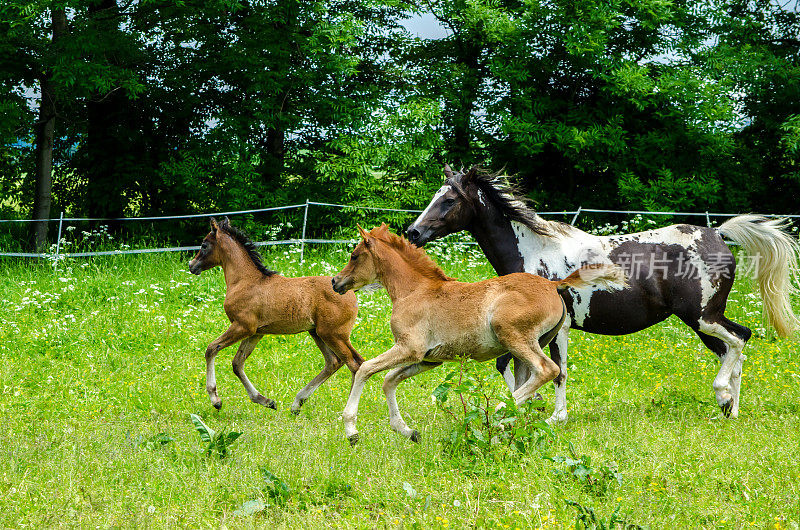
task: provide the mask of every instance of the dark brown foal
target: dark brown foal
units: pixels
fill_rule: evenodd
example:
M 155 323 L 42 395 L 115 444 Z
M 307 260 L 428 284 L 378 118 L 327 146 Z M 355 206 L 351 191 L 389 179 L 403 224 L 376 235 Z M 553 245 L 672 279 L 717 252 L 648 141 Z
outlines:
M 226 218 L 219 223 L 212 219 L 210 233 L 205 237 L 197 254 L 189 263 L 189 271 L 196 275 L 218 265 L 223 269 L 226 285 L 226 294 L 223 307 L 231 323 L 227 330 L 206 348 L 206 388 L 214 407 L 221 408 L 221 400 L 217 393 L 214 363 L 215 356 L 222 349 L 241 341 L 239 348 L 233 360 L 233 370 L 242 382 L 252 402 L 276 409 L 275 402 L 259 393 L 249 380 L 243 369 L 244 363 L 262 337 L 267 334 L 293 334 L 308 331 L 323 355 L 325 366 L 296 396 L 291 408 L 294 413 L 299 413 L 301 407 L 314 391 L 345 363 L 353 374 L 357 371 L 363 360 L 350 343 L 350 335 L 357 316 L 357 299 L 353 292 L 344 297 L 332 291 L 330 276 L 288 278 L 266 268 L 263 264 L 254 244 Z

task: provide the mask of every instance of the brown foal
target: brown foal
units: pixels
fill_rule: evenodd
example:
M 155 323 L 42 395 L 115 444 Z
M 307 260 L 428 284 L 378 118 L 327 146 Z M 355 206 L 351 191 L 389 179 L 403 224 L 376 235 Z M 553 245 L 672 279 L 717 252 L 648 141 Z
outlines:
M 357 300 L 354 292 L 342 297 L 331 290 L 329 276 L 288 278 L 266 268 L 263 264 L 254 244 L 240 231 L 230 225 L 227 217 L 219 223 L 211 218 L 211 231 L 203 240 L 200 250 L 189 263 L 189 271 L 196 275 L 218 265 L 223 269 L 226 286 L 226 294 L 223 307 L 231 323 L 227 330 L 208 346 L 205 353 L 206 365 L 206 388 L 214 407 L 221 408 L 221 400 L 217 393 L 214 363 L 215 356 L 222 349 L 241 341 L 238 351 L 233 360 L 233 370 L 243 384 L 252 402 L 276 409 L 275 401 L 262 396 L 249 380 L 243 369 L 244 363 L 264 334 L 293 334 L 308 331 L 323 355 L 325 366 L 296 396 L 291 408 L 294 413 L 299 413 L 301 407 L 314 391 L 345 363 L 354 375 L 363 360 L 350 343 L 350 335 L 357 316 Z
M 392 301 L 391 329 L 396 343 L 389 350 L 361 365 L 354 377 L 350 395 L 343 413 L 346 434 L 352 445 L 358 441 L 356 422 L 359 399 L 367 379 L 376 373 L 389 369 L 383 384 L 389 410 L 391 428 L 415 442 L 419 441 L 419 433 L 407 426 L 398 409 L 395 392 L 401 381 L 440 365 L 444 361 L 454 361 L 466 357 L 481 361 L 492 359 L 508 352 L 531 369 L 532 376 L 512 393 L 517 405 L 531 397 L 539 387 L 559 375 L 560 368 L 543 353 L 542 349 L 557 333 L 565 318 L 565 305 L 559 293 L 569 287 L 601 286 L 610 289 L 622 288 L 626 282 L 621 268 L 610 265 L 597 265 L 581 268 L 564 280 L 552 281 L 527 273 L 515 273 L 474 283 L 463 283 L 447 276 L 421 249 L 389 231 L 385 223 L 368 233 L 358 226 L 362 239 L 353 252 L 350 261 L 332 281 L 335 291 L 344 294 L 376 281 L 384 285 Z

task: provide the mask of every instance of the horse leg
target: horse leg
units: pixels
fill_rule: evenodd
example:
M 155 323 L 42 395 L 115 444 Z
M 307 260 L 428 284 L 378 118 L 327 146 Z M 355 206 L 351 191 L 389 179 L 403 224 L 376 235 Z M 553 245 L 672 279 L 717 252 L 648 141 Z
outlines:
M 732 371 L 731 378 L 731 384 L 733 400 L 730 417 L 734 418 L 738 417 L 740 397 L 741 382 L 741 378 L 743 363 L 746 359 L 746 355 L 740 352 L 739 357 Z M 722 323 L 729 331 L 741 339 L 744 343 L 742 347 L 748 342 L 752 334 L 751 330 L 745 326 L 741 325 L 730 320 L 723 316 Z
M 506 353 L 496 359 L 496 368 L 502 375 L 510 392 L 512 392 L 517 388 L 515 374 L 515 370 L 512 370 L 511 365 L 512 356 L 508 353 Z M 516 363 L 515 368 L 516 370 Z
M 559 367 L 549 358 L 543 352 L 538 343 L 538 333 L 531 333 L 535 336 L 534 340 L 529 341 L 527 336 L 512 324 L 503 325 L 493 321 L 493 329 L 500 343 L 514 356 L 515 360 L 527 364 L 532 374 L 530 378 L 512 393 L 513 398 L 518 406 L 533 396 L 538 388 L 559 375 Z
M 386 398 L 389 411 L 389 422 L 392 429 L 402 435 L 416 443 L 420 442 L 420 435 L 418 431 L 410 429 L 405 422 L 400 413 L 396 398 L 396 389 L 399 383 L 418 374 L 441 365 L 439 362 L 427 362 L 423 362 L 393 369 L 387 373 L 384 379 L 383 388 Z
M 718 404 L 725 416 L 738 417 L 738 394 L 740 389 L 741 367 L 743 360 L 741 353 L 744 346 L 750 335 L 750 330 L 731 321 L 722 315 L 716 318 L 708 317 L 701 317 L 698 322 L 698 331 L 725 342 L 726 350 L 721 359 L 721 367 L 714 381 L 713 386 Z
M 523 361 L 517 360 L 519 359 L 514 359 L 514 390 L 519 388 L 531 377 L 531 372 L 528 364 Z
M 316 376 L 302 389 L 297 394 L 291 406 L 291 411 L 295 414 L 299 414 L 301 408 L 304 403 L 316 390 L 320 386 L 341 367 L 343 363 L 339 359 L 325 342 L 312 330 L 309 333 L 322 353 L 324 359 L 325 365 L 320 373 Z
M 215 357 L 220 350 L 233 344 L 251 335 L 251 333 L 236 323 L 232 323 L 226 331 L 216 339 L 210 343 L 205 352 L 206 366 L 206 388 L 213 406 L 219 410 L 222 405 L 221 400 L 217 394 L 214 361 Z
M 568 328 L 562 327 L 559 331 L 555 339 L 550 344 L 550 358 L 559 366 L 560 372 L 553 381 L 555 388 L 555 400 L 554 411 L 550 418 L 545 421 L 549 424 L 563 423 L 567 421 L 568 415 L 566 397 L 567 367 Z
M 359 400 L 366 382 L 373 374 L 401 365 L 406 365 L 419 362 L 419 358 L 395 344 L 390 349 L 376 357 L 364 362 L 355 373 L 349 397 L 342 415 L 346 435 L 351 445 L 355 445 L 358 441 L 358 434 L 356 423 Z
M 233 359 L 232 364 L 233 370 L 244 386 L 250 399 L 254 403 L 259 404 L 272 409 L 276 409 L 276 405 L 274 400 L 266 398 L 260 393 L 257 390 L 249 380 L 243 369 L 243 365 L 263 336 L 259 334 L 247 338 L 242 341 L 236 354 Z
M 352 345 L 349 339 L 349 330 L 336 329 L 338 330 L 321 329 L 317 328 L 316 333 L 337 357 L 342 362 L 350 369 L 352 374 L 356 373 L 364 360 Z

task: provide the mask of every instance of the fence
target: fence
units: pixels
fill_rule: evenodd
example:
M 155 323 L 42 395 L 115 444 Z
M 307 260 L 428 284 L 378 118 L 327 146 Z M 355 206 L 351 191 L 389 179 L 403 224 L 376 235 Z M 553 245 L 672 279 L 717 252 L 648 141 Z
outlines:
M 16 252 L 0 252 L 0 257 L 46 258 L 55 261 L 65 258 L 152 253 L 163 252 L 196 251 L 200 246 L 181 246 L 156 248 L 85 252 L 60 252 L 64 222 L 128 222 L 206 218 L 214 216 L 240 215 L 296 209 L 303 209 L 303 224 L 300 239 L 269 240 L 256 242 L 256 246 L 268 246 L 290 244 L 301 244 L 301 261 L 303 261 L 305 244 L 346 243 L 353 243 L 357 240 L 341 239 L 326 239 L 306 238 L 309 211 L 310 207 L 318 207 L 404 213 L 421 213 L 423 210 L 399 209 L 317 202 L 306 200 L 305 204 L 297 204 L 268 208 L 187 215 L 113 218 L 64 217 L 63 211 L 58 218 L 43 220 L 19 219 L 0 219 L 0 223 L 58 222 L 58 235 L 55 246 L 54 252 L 38 253 Z M 572 216 L 570 224 L 574 225 L 581 214 L 588 213 L 633 215 L 698 217 L 705 218 L 707 226 L 711 226 L 711 218 L 732 217 L 740 214 L 701 212 L 667 212 L 632 210 L 615 210 L 595 209 L 579 207 L 572 211 L 556 211 L 536 212 L 542 216 Z M 777 215 L 773 214 L 764 214 L 768 217 L 800 218 L 800 214 Z

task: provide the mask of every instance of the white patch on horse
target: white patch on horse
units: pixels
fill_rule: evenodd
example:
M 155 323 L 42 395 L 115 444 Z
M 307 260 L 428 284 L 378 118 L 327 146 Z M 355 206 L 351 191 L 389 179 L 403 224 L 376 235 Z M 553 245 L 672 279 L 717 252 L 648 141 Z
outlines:
M 432 207 L 437 201 L 439 198 L 452 189 L 450 185 L 443 185 L 435 194 L 430 202 L 423 212 L 420 214 L 413 224 L 420 223 L 422 219 L 424 219 Z
M 477 195 L 478 195 L 479 202 L 485 207 L 487 206 L 487 205 L 484 199 L 484 195 L 481 189 L 478 189 Z

